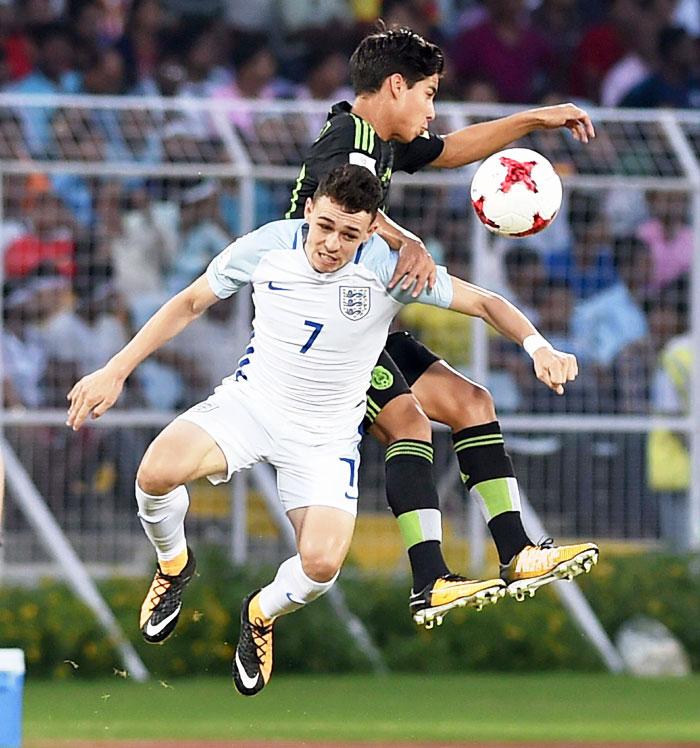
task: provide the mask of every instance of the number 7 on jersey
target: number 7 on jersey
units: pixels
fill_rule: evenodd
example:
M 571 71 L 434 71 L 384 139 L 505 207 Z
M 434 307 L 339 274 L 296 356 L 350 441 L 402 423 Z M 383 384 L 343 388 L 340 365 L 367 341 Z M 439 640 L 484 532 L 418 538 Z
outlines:
M 312 328 L 311 334 L 309 338 L 303 346 L 301 347 L 300 352 L 303 354 L 307 352 L 311 347 L 315 341 L 321 331 L 324 324 L 315 322 L 309 320 L 305 320 L 304 324 Z

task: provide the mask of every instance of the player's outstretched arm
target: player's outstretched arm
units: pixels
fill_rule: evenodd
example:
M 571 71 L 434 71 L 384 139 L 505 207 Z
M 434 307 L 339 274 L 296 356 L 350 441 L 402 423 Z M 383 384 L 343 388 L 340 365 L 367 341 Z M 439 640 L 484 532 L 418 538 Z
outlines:
M 513 142 L 535 130 L 565 128 L 569 129 L 576 140 L 586 143 L 596 135 L 589 115 L 581 108 L 571 103 L 567 103 L 522 111 L 500 119 L 474 124 L 443 136 L 445 144 L 440 156 L 431 163 L 432 166 L 442 168 L 456 168 L 483 159 L 504 148 Z
M 578 373 L 578 365 L 574 355 L 555 350 L 537 330 L 524 314 L 511 303 L 499 295 L 451 276 L 453 291 L 453 298 L 449 308 L 467 315 L 481 318 L 504 336 L 524 347 L 533 360 L 534 369 L 537 378 L 559 395 L 564 394 L 564 384 L 575 379 Z
M 218 299 L 211 289 L 205 276 L 201 276 L 187 288 L 168 301 L 154 314 L 132 340 L 103 367 L 79 380 L 68 393 L 69 408 L 66 424 L 77 432 L 88 417 L 98 418 L 114 405 L 122 390 L 125 381 L 138 364 L 180 332 Z

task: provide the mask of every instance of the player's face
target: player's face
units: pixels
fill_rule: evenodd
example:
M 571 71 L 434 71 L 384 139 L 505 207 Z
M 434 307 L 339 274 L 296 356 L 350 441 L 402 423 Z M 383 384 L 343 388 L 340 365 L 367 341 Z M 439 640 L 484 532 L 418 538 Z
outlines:
M 439 82 L 438 74 L 436 74 L 417 82 L 410 88 L 404 83 L 396 98 L 397 105 L 395 111 L 394 139 L 404 142 L 410 142 L 427 130 L 429 124 L 435 117 L 434 100 L 437 93 Z
M 354 258 L 356 252 L 360 245 L 367 240 L 376 229 L 376 222 L 368 212 L 351 213 L 347 212 L 327 196 L 323 196 L 314 201 L 308 198 L 305 207 L 305 218 L 309 226 L 309 230 L 305 246 L 305 251 L 312 266 L 318 272 L 327 273 L 339 270 Z

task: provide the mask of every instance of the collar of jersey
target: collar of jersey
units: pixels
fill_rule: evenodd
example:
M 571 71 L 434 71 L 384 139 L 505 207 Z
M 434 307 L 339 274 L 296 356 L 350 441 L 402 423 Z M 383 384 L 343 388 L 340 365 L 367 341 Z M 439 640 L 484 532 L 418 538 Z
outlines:
M 332 105 L 328 117 L 329 120 L 331 117 L 341 113 L 351 113 L 352 109 L 352 105 L 347 101 L 343 100 Z

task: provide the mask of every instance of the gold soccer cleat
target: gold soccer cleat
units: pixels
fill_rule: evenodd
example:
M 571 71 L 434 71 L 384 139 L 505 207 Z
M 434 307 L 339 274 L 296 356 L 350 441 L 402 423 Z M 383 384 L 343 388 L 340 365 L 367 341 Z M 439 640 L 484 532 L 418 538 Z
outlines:
M 527 597 L 533 597 L 537 589 L 551 582 L 561 579 L 571 580 L 580 574 L 589 572 L 598 559 L 599 549 L 594 543 L 588 543 L 560 546 L 555 546 L 549 537 L 535 546 L 527 546 L 512 558 L 509 564 L 501 566 L 500 576 L 507 585 L 507 593 L 518 601 L 522 601 Z
M 498 599 L 504 596 L 506 585 L 501 579 L 475 580 L 469 580 L 459 575 L 450 574 L 440 577 L 417 593 L 412 591 L 409 600 L 409 606 L 414 622 L 430 630 L 434 624 L 441 625 L 445 614 L 454 608 L 467 606 L 479 611 L 486 605 L 496 603 Z

